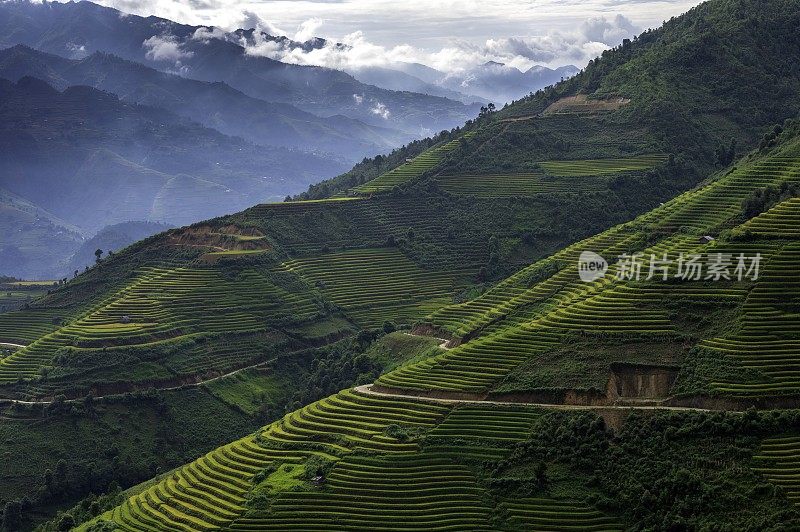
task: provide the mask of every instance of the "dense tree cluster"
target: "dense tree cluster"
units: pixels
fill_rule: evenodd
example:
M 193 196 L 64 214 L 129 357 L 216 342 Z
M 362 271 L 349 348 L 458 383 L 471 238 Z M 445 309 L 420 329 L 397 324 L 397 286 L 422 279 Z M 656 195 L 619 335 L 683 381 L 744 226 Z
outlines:
M 759 412 L 752 410 L 743 413 L 631 413 L 618 433 L 608 429 L 598 415 L 555 412 L 545 414 L 534 428 L 530 440 L 518 446 L 509 457 L 489 471 L 490 477 L 503 478 L 505 471 L 518 470 L 527 463 L 529 482 L 496 485 L 517 497 L 522 485 L 526 495 L 542 494 L 548 489 L 546 470 L 568 467 L 570 477 L 581 481 L 588 491 L 587 502 L 610 515 L 621 516 L 626 524 L 635 530 L 675 530 L 724 529 L 729 521 L 753 530 L 800 526 L 800 513 L 788 504 L 779 488 L 766 482 L 758 473 L 750 469 L 750 459 L 756 451 L 762 437 L 788 430 L 800 430 L 800 411 L 779 411 Z

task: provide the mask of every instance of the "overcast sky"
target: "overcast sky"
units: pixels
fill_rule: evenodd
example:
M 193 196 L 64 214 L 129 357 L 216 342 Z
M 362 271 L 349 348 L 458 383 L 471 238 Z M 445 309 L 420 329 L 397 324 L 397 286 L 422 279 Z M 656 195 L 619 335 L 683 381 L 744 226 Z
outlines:
M 293 62 L 319 64 L 340 68 L 387 64 L 393 61 L 416 61 L 448 72 L 490 60 L 500 61 L 524 69 L 536 64 L 555 66 L 570 64 L 581 66 L 604 50 L 647 28 L 659 26 L 662 21 L 682 13 L 701 2 L 691 0 L 398 0 L 95 0 L 102 4 L 140 15 L 155 15 L 185 23 L 217 26 L 227 29 L 259 27 L 267 31 L 303 40 L 311 36 L 319 36 L 353 45 L 346 55 L 330 50 L 279 58 Z M 266 47 L 252 52 L 276 56 L 275 51 Z

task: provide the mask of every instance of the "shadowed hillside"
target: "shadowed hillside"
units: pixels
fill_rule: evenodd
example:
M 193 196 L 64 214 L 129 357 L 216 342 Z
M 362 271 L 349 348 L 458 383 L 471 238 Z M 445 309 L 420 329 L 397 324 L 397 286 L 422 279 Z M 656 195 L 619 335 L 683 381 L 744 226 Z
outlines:
M 792 227 L 800 185 L 800 122 L 794 121 L 765 136 L 761 149 L 695 189 L 628 223 L 613 228 L 528 267 L 475 300 L 434 313 L 429 322 L 442 328 L 458 324 L 469 327 L 460 345 L 408 361 L 381 376 L 374 385 L 346 389 L 288 414 L 250 435 L 238 439 L 115 499 L 119 504 L 92 522 L 92 526 L 110 522 L 129 529 L 212 530 L 368 529 L 403 522 L 407 529 L 526 530 L 550 527 L 613 530 L 651 526 L 749 528 L 792 527 L 800 517 L 795 505 L 797 485 L 791 477 L 800 426 L 798 410 L 740 412 L 747 407 L 796 408 L 800 402 L 796 366 L 796 229 Z M 606 276 L 589 283 L 579 280 L 576 263 L 579 250 L 597 250 L 609 256 L 649 252 L 671 262 L 660 279 L 626 278 L 623 259 L 612 261 Z M 734 257 L 725 274 L 685 278 L 678 269 L 680 254 L 707 257 Z M 736 257 L 757 257 L 765 262 L 761 273 L 735 274 Z M 725 505 L 704 496 L 708 489 L 725 489 Z M 710 242 L 699 238 L 709 233 L 718 237 Z
M 484 530 L 671 528 L 769 529 L 797 523 L 793 479 L 784 474 L 796 456 L 797 407 L 793 219 L 800 156 L 797 117 L 797 48 L 743 68 L 744 57 L 795 39 L 798 2 L 711 1 L 597 59 L 579 76 L 454 129 L 362 163 L 346 174 L 311 188 L 302 200 L 268 204 L 155 235 L 125 249 L 20 311 L 0 315 L 0 341 L 25 345 L 0 359 L 3 435 L 16 441 L 3 497 L 13 502 L 27 495 L 34 501 L 26 512 L 12 505 L 12 518 L 28 527 L 48 505 L 68 506 L 93 491 L 107 491 L 95 506 L 87 498 L 68 514 L 88 526 L 170 530 L 373 529 L 403 523 L 404 529 Z M 617 279 L 626 252 L 675 261 L 683 255 L 763 256 L 762 276 L 743 280 L 677 279 Z M 605 256 L 610 264 L 606 276 L 591 283 L 579 280 L 577 258 L 585 249 Z M 58 453 L 30 452 L 31 442 L 57 435 Z M 757 75 L 763 98 L 730 88 Z M 156 481 L 127 491 L 103 490 L 114 479 L 125 489 L 156 475 Z M 717 51 L 711 65 L 698 43 Z M 47 469 L 64 473 L 48 485 Z M 154 422 L 121 423 L 121 415 Z M 744 410 L 784 407 L 784 413 Z

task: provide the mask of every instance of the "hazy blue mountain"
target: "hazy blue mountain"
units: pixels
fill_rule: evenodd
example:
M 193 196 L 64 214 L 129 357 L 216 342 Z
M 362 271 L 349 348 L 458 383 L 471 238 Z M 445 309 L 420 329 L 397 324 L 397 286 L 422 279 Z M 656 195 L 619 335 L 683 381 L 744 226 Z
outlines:
M 552 69 L 542 66 L 534 66 L 524 72 L 516 68 L 496 62 L 491 61 L 461 73 L 448 75 L 436 83 L 449 89 L 477 95 L 500 105 L 520 98 L 547 86 L 552 85 L 579 72 L 577 67 L 570 65 Z
M 25 77 L 16 82 L 0 79 L 0 182 L 1 186 L 90 234 L 107 225 L 130 220 L 151 220 L 180 225 L 237 210 L 261 202 L 279 199 L 327 176 L 335 175 L 346 169 L 347 164 L 300 151 L 258 146 L 238 138 L 227 136 L 161 109 L 122 102 L 115 95 L 84 86 L 69 87 L 61 92 L 37 78 Z
M 361 82 L 392 90 L 409 91 L 444 97 L 467 103 L 489 103 L 486 99 L 476 95 L 468 94 L 449 89 L 435 83 L 427 82 L 415 76 L 396 69 L 393 64 L 391 68 L 381 67 L 366 67 L 348 70 L 348 72 Z M 445 77 L 444 73 L 440 73 L 439 80 Z
M 542 66 L 534 66 L 525 71 L 496 62 L 489 62 L 464 71 L 450 74 L 420 64 L 399 62 L 385 67 L 370 67 L 349 71 L 360 81 L 389 89 L 400 90 L 411 90 L 450 98 L 469 103 L 473 102 L 502 104 L 515 100 L 574 75 L 579 71 L 577 67 L 570 65 L 553 69 Z
M 335 153 L 353 160 L 359 160 L 366 156 L 389 150 L 410 140 L 412 136 L 389 129 L 368 125 L 360 121 L 342 116 L 321 118 L 284 103 L 276 104 L 250 97 L 221 82 L 214 83 L 198 81 L 167 73 L 102 52 L 96 52 L 83 59 L 69 59 L 35 50 L 24 45 L 18 45 L 0 52 L 0 77 L 13 80 L 26 76 L 32 76 L 47 80 L 53 86 L 60 89 L 73 85 L 87 85 L 117 94 L 121 100 L 164 108 L 230 135 L 236 135 L 258 144 L 290 147 Z
M 249 96 L 271 102 L 289 103 L 307 112 L 322 116 L 344 115 L 377 126 L 401 130 L 414 135 L 451 128 L 475 116 L 479 106 L 425 94 L 389 90 L 362 83 L 349 74 L 327 68 L 286 64 L 269 58 L 246 53 L 246 32 L 228 35 L 222 38 L 210 38 L 207 28 L 180 24 L 156 17 L 139 17 L 87 2 L 52 3 L 0 2 L 0 47 L 22 44 L 57 55 L 79 59 L 99 50 L 187 77 L 212 82 L 224 82 Z
M 73 252 L 84 240 L 80 230 L 25 199 L 0 187 L 0 275 L 9 275 L 22 278 L 51 278 L 51 270 L 57 261 Z

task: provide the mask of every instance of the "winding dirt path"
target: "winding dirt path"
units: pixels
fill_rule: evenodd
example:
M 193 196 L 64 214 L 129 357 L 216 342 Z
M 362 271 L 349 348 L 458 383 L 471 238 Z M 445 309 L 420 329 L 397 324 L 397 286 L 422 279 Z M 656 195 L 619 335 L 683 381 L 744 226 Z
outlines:
M 556 410 L 617 410 L 621 411 L 632 410 L 643 410 L 652 411 L 657 410 L 710 412 L 715 410 L 706 408 L 694 407 L 658 405 L 647 404 L 643 405 L 575 405 L 555 403 L 542 403 L 515 401 L 500 401 L 472 399 L 438 398 L 410 393 L 396 393 L 372 390 L 374 384 L 366 384 L 355 388 L 358 392 L 368 395 L 379 397 L 385 397 L 452 405 L 456 404 L 491 405 L 521 405 Z M 231 371 L 227 373 L 199 381 L 175 386 L 146 388 L 161 391 L 167 391 L 190 387 L 198 387 L 239 373 L 248 370 L 267 365 L 271 361 L 264 361 Z M 52 400 L 31 401 L 11 399 L 0 399 L 0 405 L 16 404 L 31 406 L 53 404 Z M 0 347 L 7 346 L 18 348 L 24 348 L 23 344 L 0 343 Z M 446 346 L 448 340 L 440 338 L 434 338 L 443 342 L 438 346 L 443 349 L 450 349 Z M 116 393 L 106 395 L 96 396 L 95 400 L 120 394 Z M 65 400 L 65 402 L 82 402 L 83 398 Z M 426 337 L 406 332 L 409 336 Z
M 11 343 L 4 342 L 0 342 L 0 347 L 10 347 L 20 349 L 21 349 L 27 346 L 24 345 Z
M 273 360 L 268 360 L 237 369 L 224 374 L 219 375 L 195 382 L 190 382 L 180 385 L 160 387 L 155 386 L 141 389 L 140 391 L 147 391 L 151 390 L 162 391 L 171 391 L 185 388 L 201 386 L 215 381 L 229 377 L 244 371 L 257 368 L 268 365 Z M 14 404 L 34 406 L 37 405 L 50 405 L 55 401 L 49 400 L 38 400 L 32 401 L 12 399 L 0 399 L 0 405 L 6 404 Z M 94 396 L 94 399 L 101 399 L 114 396 L 122 395 L 122 393 L 113 393 L 111 394 Z M 66 399 L 64 403 L 74 403 L 83 402 L 84 398 L 76 398 L 72 399 Z M 0 344 L 1 347 L 8 344 Z
M 432 338 L 440 341 L 439 348 L 446 350 L 450 350 L 452 348 L 447 346 L 450 340 L 446 339 L 437 337 L 429 336 L 414 334 L 410 332 L 404 332 L 405 335 L 420 338 Z
M 490 405 L 498 405 L 502 406 L 517 405 L 536 407 L 557 410 L 656 410 L 711 412 L 715 410 L 705 408 L 658 405 L 575 405 L 551 403 L 541 403 L 468 399 L 438 398 L 420 395 L 374 391 L 371 383 L 354 388 L 359 392 L 370 396 L 394 398 L 451 405 L 455 404 Z

